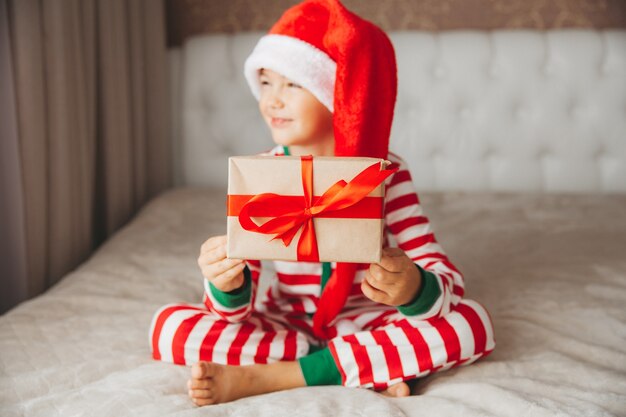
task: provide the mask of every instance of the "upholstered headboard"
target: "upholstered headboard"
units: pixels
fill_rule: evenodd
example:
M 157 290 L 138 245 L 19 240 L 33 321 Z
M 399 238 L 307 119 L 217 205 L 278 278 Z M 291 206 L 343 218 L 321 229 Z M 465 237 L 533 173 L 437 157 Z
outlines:
M 549 31 L 521 30 L 424 32 L 390 32 L 398 60 L 399 90 L 390 146 L 409 162 L 414 181 L 419 190 L 480 190 L 550 192 L 626 192 L 626 30 L 601 30 L 570 29 Z M 176 183 L 226 187 L 226 158 L 231 155 L 256 153 L 272 146 L 271 138 L 257 110 L 257 104 L 248 89 L 242 73 L 243 62 L 262 33 L 213 34 L 189 38 L 182 47 L 170 51 L 172 78 Z

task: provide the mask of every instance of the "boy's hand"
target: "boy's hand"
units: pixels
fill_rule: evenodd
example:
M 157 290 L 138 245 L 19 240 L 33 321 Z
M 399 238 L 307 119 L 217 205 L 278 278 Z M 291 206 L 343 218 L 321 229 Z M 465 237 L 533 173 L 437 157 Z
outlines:
M 245 261 L 240 259 L 226 259 L 226 249 L 227 237 L 223 235 L 210 238 L 202 244 L 198 260 L 198 264 L 204 277 L 210 281 L 216 288 L 223 292 L 228 292 L 241 287 L 244 283 L 244 276 L 243 272 L 245 265 Z
M 421 285 L 421 273 L 417 267 L 401 248 L 385 248 L 380 262 L 371 264 L 362 283 L 361 287 L 363 294 L 373 301 L 392 306 L 399 306 L 411 302 L 415 297 Z

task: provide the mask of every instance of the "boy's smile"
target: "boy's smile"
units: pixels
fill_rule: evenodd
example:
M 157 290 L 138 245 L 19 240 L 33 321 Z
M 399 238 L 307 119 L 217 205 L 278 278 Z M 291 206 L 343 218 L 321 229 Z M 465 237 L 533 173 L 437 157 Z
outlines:
M 290 122 L 294 121 L 291 119 L 273 117 L 271 119 L 271 127 L 276 128 L 283 128 L 288 126 Z
M 267 69 L 263 69 L 258 72 L 261 86 L 259 105 L 262 116 L 269 127 L 274 141 L 279 145 L 294 147 L 292 154 L 307 153 L 314 155 L 334 155 L 333 115 L 311 92 L 278 73 Z

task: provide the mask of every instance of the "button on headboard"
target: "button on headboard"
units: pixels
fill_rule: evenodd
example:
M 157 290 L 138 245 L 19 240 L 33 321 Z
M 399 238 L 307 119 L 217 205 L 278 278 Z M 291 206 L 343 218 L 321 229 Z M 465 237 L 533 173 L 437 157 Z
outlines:
M 505 31 L 396 32 L 390 34 L 398 60 L 399 90 L 390 149 L 403 156 L 409 164 L 418 190 L 469 190 L 571 192 L 626 192 L 626 30 L 600 31 L 571 29 L 550 31 L 517 30 Z M 271 137 L 258 112 L 256 102 L 249 91 L 242 74 L 243 62 L 262 33 L 208 35 L 191 38 L 181 49 L 171 51 L 175 153 L 178 184 L 225 186 L 227 156 L 256 153 L 272 146 Z

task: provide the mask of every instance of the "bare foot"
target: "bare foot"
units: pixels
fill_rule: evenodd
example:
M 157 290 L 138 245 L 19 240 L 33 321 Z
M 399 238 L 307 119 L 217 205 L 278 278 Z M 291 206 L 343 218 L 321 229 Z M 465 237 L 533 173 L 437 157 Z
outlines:
M 410 390 L 408 384 L 404 382 L 400 382 L 390 386 L 386 389 L 380 392 L 383 395 L 391 397 L 406 397 L 410 395 Z
M 198 362 L 192 366 L 191 374 L 192 378 L 188 382 L 189 396 L 195 404 L 200 406 L 227 402 L 250 396 L 299 387 L 306 386 L 305 381 L 297 361 L 292 362 L 278 362 L 266 365 L 233 366 L 221 365 L 209 362 Z

